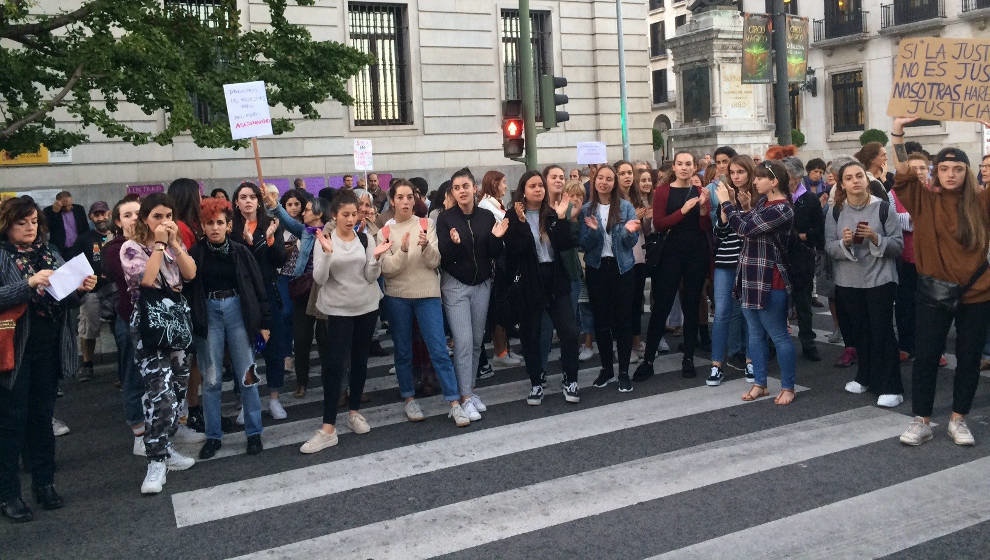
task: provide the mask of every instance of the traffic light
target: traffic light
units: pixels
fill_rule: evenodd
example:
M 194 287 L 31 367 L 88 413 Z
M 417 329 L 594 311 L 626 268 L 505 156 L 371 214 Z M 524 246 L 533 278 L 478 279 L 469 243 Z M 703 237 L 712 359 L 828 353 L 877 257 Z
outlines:
M 503 141 L 503 148 L 504 156 L 508 158 L 517 158 L 522 157 L 525 147 L 525 140 L 523 135 L 524 129 L 524 120 L 522 114 L 522 103 L 518 100 L 512 100 L 503 102 L 502 112 L 503 116 L 501 129 Z
M 547 130 L 554 128 L 559 123 L 565 122 L 569 120 L 569 113 L 564 111 L 558 111 L 557 106 L 567 104 L 569 100 L 568 95 L 561 93 L 556 93 L 555 89 L 565 87 L 568 83 L 566 78 L 549 75 L 541 75 L 541 88 L 542 106 L 543 128 Z

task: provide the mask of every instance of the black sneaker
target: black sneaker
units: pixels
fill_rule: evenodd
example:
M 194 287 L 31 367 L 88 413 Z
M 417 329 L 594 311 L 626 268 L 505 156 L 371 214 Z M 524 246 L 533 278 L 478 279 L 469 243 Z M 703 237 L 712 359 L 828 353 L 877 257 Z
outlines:
M 818 350 L 816 346 L 812 344 L 803 348 L 803 353 L 804 357 L 810 361 L 814 362 L 818 362 L 822 359 Z
M 694 365 L 693 358 L 686 357 L 682 359 L 682 376 L 685 378 L 693 378 L 697 376 L 697 373 Z
M 572 382 L 568 384 L 562 382 L 562 392 L 564 396 L 566 402 L 573 403 L 580 403 L 580 398 L 578 390 L 578 386 L 576 382 Z
M 257 435 L 248 436 L 247 441 L 247 455 L 256 455 L 262 453 L 263 447 L 260 434 L 255 434 Z
M 199 459 L 204 460 L 212 458 L 222 446 L 221 440 L 215 439 L 207 439 L 203 445 L 199 453 Z
M 91 365 L 81 365 L 78 371 L 77 378 L 77 382 L 85 382 L 89 381 L 93 378 L 94 374 L 93 366 Z
M 203 415 L 203 410 L 201 406 L 189 407 L 186 423 L 187 427 L 197 432 L 201 433 L 205 433 L 205 419 Z
M 710 375 L 706 380 L 706 385 L 711 386 L 718 386 L 722 383 L 723 377 L 723 373 L 720 367 L 716 366 L 712 366 Z
M 601 369 L 600 373 L 593 383 L 593 386 L 597 388 L 603 388 L 616 380 L 614 373 L 606 373 L 605 369 Z
M 741 371 L 745 369 L 746 364 L 745 355 L 740 353 L 732 356 L 726 361 L 725 365 L 736 370 Z
M 632 383 L 628 374 L 624 373 L 619 375 L 618 380 L 618 392 L 632 392 L 633 388 Z
M 638 382 L 645 381 L 654 375 L 653 361 L 647 361 L 644 359 L 637 367 L 633 375 L 632 380 Z
M 477 377 L 479 380 L 488 379 L 496 375 L 490 363 L 486 363 L 485 365 L 480 365 L 477 373 Z
M 542 386 L 536 385 L 532 387 L 532 388 L 526 400 L 527 404 L 533 406 L 537 406 L 541 404 L 543 399 L 544 394 Z
M 547 374 L 546 370 L 541 370 L 539 376 L 540 383 L 541 387 L 545 388 L 547 384 Z

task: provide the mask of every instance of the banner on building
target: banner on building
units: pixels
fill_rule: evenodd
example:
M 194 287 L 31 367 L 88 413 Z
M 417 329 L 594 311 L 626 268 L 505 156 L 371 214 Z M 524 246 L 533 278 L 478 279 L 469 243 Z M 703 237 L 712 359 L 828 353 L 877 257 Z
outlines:
M 788 83 L 798 82 L 802 83 L 806 80 L 808 55 L 809 35 L 809 23 L 807 18 L 790 15 L 786 15 L 786 52 Z
M 990 38 L 970 39 L 930 38 L 901 38 L 895 63 L 891 95 L 887 111 L 888 116 L 916 116 L 926 119 L 956 121 L 990 121 Z
M 71 149 L 63 151 L 51 151 L 42 145 L 37 151 L 33 152 L 22 153 L 15 156 L 3 150 L 0 150 L 0 165 L 42 165 L 60 163 L 72 163 L 72 158 Z
M 752 14 L 746 13 L 744 17 L 744 22 L 742 46 L 743 51 L 742 62 L 741 80 L 742 84 L 767 83 L 772 83 L 771 43 L 770 22 L 770 16 L 766 14 Z

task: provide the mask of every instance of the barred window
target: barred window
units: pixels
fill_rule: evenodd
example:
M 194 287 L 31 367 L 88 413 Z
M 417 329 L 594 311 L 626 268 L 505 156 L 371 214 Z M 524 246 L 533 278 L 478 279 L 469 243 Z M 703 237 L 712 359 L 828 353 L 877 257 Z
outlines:
M 831 78 L 833 113 L 833 132 L 847 132 L 864 130 L 865 126 L 864 116 L 862 70 L 833 74 Z
M 405 5 L 376 3 L 349 2 L 350 46 L 373 56 L 377 62 L 362 69 L 354 78 L 354 89 L 355 125 L 362 126 L 408 124 L 412 123 L 412 103 L 409 84 L 407 10 Z
M 212 28 L 219 29 L 225 27 L 230 14 L 226 10 L 223 0 L 165 0 L 165 8 L 170 11 L 181 12 L 196 17 L 201 22 Z M 194 92 L 190 91 L 189 96 L 193 109 L 194 117 L 201 123 L 205 125 L 211 124 L 217 120 L 226 120 L 226 116 L 222 112 L 212 110 L 209 105 Z M 217 63 L 222 62 L 218 57 Z
M 531 38 L 534 68 L 534 84 L 536 104 L 536 121 L 542 121 L 541 102 L 542 91 L 539 76 L 543 74 L 552 74 L 553 65 L 552 54 L 552 42 L 549 11 L 530 11 L 531 29 Z M 502 21 L 502 42 L 504 66 L 505 100 L 521 100 L 521 82 L 520 63 L 518 53 L 518 43 L 520 32 L 519 10 L 513 9 L 503 9 L 501 13 Z

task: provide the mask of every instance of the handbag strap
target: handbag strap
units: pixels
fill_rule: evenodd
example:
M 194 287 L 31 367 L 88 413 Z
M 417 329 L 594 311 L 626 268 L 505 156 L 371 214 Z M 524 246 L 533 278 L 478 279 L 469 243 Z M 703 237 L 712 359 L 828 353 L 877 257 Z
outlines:
M 967 284 L 964 285 L 962 289 L 962 294 L 968 291 L 990 267 L 990 263 L 985 259 L 981 265 L 973 275 Z

